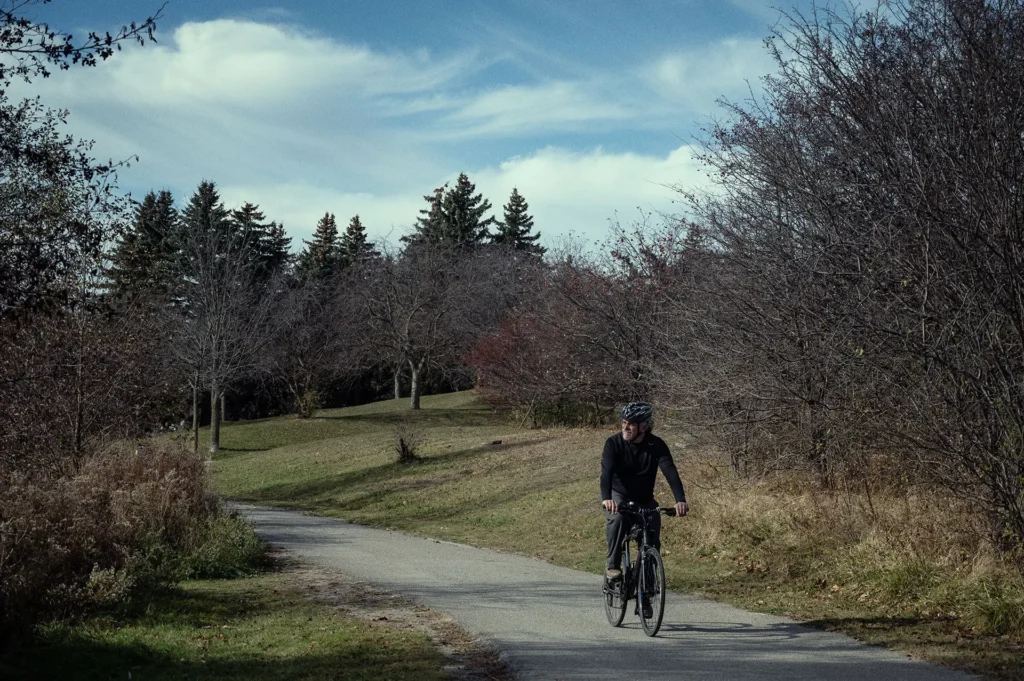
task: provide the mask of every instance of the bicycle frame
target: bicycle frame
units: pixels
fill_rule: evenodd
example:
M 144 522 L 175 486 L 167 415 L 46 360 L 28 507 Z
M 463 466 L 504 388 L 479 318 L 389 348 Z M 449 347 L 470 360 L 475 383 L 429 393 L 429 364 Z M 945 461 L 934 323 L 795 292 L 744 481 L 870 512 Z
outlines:
M 650 535 L 649 520 L 649 515 L 659 513 L 659 509 L 624 508 L 620 506 L 619 512 L 633 517 L 633 525 L 626 533 L 622 541 L 622 547 L 626 570 L 623 575 L 623 597 L 628 600 L 635 599 L 637 603 L 636 607 L 640 609 L 641 605 L 638 592 L 639 576 L 644 568 L 646 561 L 644 548 L 652 543 Z M 631 555 L 630 549 L 632 542 L 636 542 L 636 555 L 635 560 Z

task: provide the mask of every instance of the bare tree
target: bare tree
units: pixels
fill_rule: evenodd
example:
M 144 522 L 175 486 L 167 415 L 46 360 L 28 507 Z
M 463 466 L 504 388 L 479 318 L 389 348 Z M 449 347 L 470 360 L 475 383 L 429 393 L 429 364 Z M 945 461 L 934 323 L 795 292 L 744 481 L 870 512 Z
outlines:
M 350 266 L 327 282 L 308 280 L 290 289 L 283 295 L 273 320 L 274 336 L 268 348 L 268 358 L 272 375 L 284 384 L 300 417 L 309 418 L 320 405 L 321 392 L 326 385 L 346 376 L 355 377 L 372 363 L 369 356 L 373 349 L 373 339 L 366 334 L 366 327 L 361 323 L 362 301 L 369 264 L 364 263 Z
M 364 314 L 372 329 L 371 334 L 382 364 L 389 367 L 408 366 L 410 378 L 410 408 L 419 409 L 424 372 L 430 369 L 445 374 L 459 373 L 468 380 L 469 371 L 462 359 L 482 334 L 497 327 L 502 315 L 514 305 L 528 272 L 536 267 L 536 259 L 501 248 L 460 249 L 443 245 L 425 243 L 410 245 L 402 254 L 386 253 L 365 291 Z
M 217 407 L 224 391 L 232 382 L 259 370 L 261 353 L 270 338 L 270 322 L 274 313 L 278 284 L 274 279 L 268 284 L 257 275 L 250 233 L 227 229 L 209 229 L 197 232 L 183 233 L 179 238 L 180 257 L 177 271 L 182 282 L 174 314 L 179 318 L 174 330 L 173 353 L 189 372 L 193 396 L 193 446 L 198 448 L 198 398 L 200 385 L 210 391 L 211 432 L 210 452 L 219 451 L 221 410 Z

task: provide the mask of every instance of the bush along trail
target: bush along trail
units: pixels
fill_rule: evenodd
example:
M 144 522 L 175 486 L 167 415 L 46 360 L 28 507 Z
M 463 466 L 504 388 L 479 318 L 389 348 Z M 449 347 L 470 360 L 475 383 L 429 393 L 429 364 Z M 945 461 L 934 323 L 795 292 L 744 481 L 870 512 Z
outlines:
M 662 541 L 670 587 L 764 612 L 791 616 L 807 623 L 995 679 L 1024 679 L 1024 580 L 1015 565 L 988 543 L 984 519 L 942 493 L 922 488 L 873 491 L 870 496 L 853 490 L 823 491 L 792 473 L 744 478 L 736 475 L 719 455 L 663 426 L 658 432 L 670 444 L 693 503 L 691 518 L 665 523 Z M 218 491 L 225 496 L 254 503 L 307 510 L 345 520 L 513 552 L 596 573 L 604 566 L 603 519 L 595 503 L 601 446 L 609 430 L 560 428 L 522 429 L 522 418 L 509 418 L 480 403 L 472 392 L 425 397 L 420 412 L 408 412 L 406 401 L 386 401 L 345 409 L 322 411 L 309 420 L 291 417 L 228 425 L 223 432 L 223 449 L 212 465 Z M 399 462 L 397 435 L 414 444 L 414 458 Z M 662 500 L 671 499 L 667 488 L 660 489 Z

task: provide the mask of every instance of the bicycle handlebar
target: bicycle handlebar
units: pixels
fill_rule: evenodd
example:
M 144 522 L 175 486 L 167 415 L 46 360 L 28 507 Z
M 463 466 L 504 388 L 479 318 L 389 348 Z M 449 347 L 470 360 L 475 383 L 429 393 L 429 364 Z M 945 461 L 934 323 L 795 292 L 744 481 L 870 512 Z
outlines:
M 653 513 L 657 511 L 667 516 L 674 517 L 677 515 L 675 507 L 660 507 L 656 509 L 652 508 L 641 508 L 636 506 L 635 502 L 625 502 L 618 505 L 618 512 L 631 513 L 637 515 L 644 513 Z M 601 506 L 604 508 L 602 502 Z

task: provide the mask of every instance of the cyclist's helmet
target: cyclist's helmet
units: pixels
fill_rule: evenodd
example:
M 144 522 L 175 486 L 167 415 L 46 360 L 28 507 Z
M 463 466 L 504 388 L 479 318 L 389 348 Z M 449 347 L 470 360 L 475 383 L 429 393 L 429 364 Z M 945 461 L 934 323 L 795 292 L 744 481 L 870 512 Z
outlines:
M 652 417 L 652 408 L 650 404 L 643 402 L 631 402 L 621 409 L 621 416 L 622 420 L 638 423 L 646 423 L 650 421 Z

